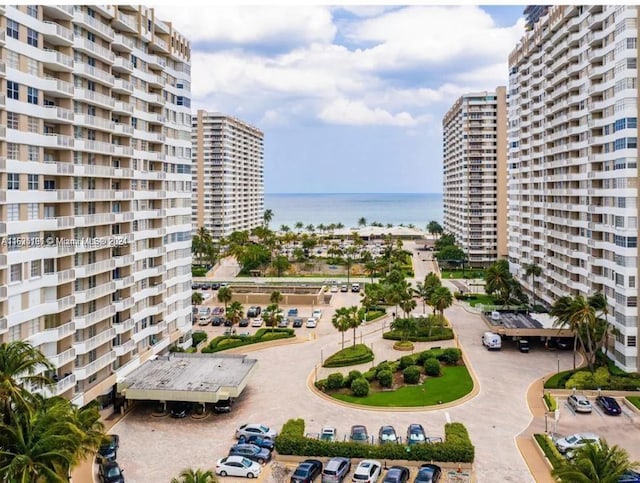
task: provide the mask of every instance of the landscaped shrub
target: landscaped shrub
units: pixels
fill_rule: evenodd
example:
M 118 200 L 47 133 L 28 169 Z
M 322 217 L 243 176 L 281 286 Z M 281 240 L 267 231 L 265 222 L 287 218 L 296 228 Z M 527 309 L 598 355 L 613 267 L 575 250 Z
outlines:
M 594 382 L 598 388 L 605 387 L 609 385 L 610 381 L 610 375 L 609 371 L 607 367 L 600 367 L 595 370 L 594 375 Z
M 449 365 L 456 365 L 461 358 L 462 354 L 461 350 L 457 348 L 446 348 L 443 352 L 438 358 L 442 362 Z
M 385 361 L 378 364 L 375 369 L 376 373 L 376 377 L 378 377 L 378 374 L 382 371 L 390 371 L 391 369 L 391 364 L 387 361 Z
M 358 378 L 353 381 L 351 385 L 351 389 L 355 397 L 364 397 L 368 395 L 370 387 L 369 383 L 366 379 L 362 378 Z
M 410 366 L 414 365 L 416 362 L 416 358 L 413 356 L 406 355 L 408 356 L 402 356 L 399 361 L 399 365 L 398 368 L 399 370 L 403 370 Z
M 427 342 L 443 340 L 448 340 L 453 339 L 453 329 L 445 327 L 441 332 L 440 327 L 434 327 L 431 336 L 425 335 L 411 335 L 408 337 L 408 341 L 413 342 Z M 383 338 L 389 340 L 402 340 L 402 334 L 399 332 L 394 330 L 383 333 Z
M 429 349 L 431 350 L 424 351 L 418 354 L 416 360 L 416 364 L 419 365 L 424 365 L 424 363 L 427 359 L 432 358 L 436 358 L 442 354 L 444 350 L 440 349 Z
M 571 376 L 569 380 L 565 384 L 565 388 L 570 389 L 576 388 L 577 389 L 595 389 L 596 385 L 594 379 L 592 375 L 589 371 L 578 371 Z
M 415 384 L 419 383 L 421 371 L 419 366 L 413 365 L 404 369 L 403 374 L 405 384 Z
M 289 420 L 283 427 L 275 441 L 276 449 L 279 454 L 288 455 L 324 457 L 342 456 L 348 458 L 369 458 L 383 460 L 400 460 L 455 462 L 474 462 L 475 449 L 469 438 L 465 427 L 459 423 L 451 423 L 444 425 L 445 438 L 443 442 L 411 445 L 411 449 L 408 453 L 404 445 L 383 444 L 373 445 L 363 445 L 359 443 L 337 441 L 331 442 L 308 438 L 303 435 L 305 429 L 304 420 Z
M 363 373 L 362 377 L 369 382 L 371 382 L 376 379 L 376 373 L 375 369 L 370 369 L 372 370 L 367 371 L 364 373 Z
M 373 351 L 369 347 L 364 344 L 357 344 L 354 346 L 348 347 L 332 355 L 325 360 L 323 367 L 342 367 L 352 365 L 360 364 L 372 361 L 374 357 Z
M 383 370 L 379 372 L 378 371 L 377 378 L 383 388 L 384 387 L 389 388 L 393 386 L 393 373 L 389 370 Z
M 332 390 L 334 390 L 339 389 L 343 387 L 344 380 L 344 376 L 340 373 L 333 373 L 328 375 L 327 380 L 327 389 Z
M 534 434 L 535 439 L 543 451 L 545 455 L 553 467 L 557 468 L 566 462 L 565 458 L 561 455 L 555 445 L 552 441 L 547 435 L 543 434 Z
M 319 390 L 324 392 L 327 388 L 327 379 L 320 379 L 322 380 L 318 380 L 315 384 L 315 387 Z
M 350 387 L 352 382 L 356 379 L 363 377 L 362 373 L 357 370 L 353 370 L 348 373 L 348 374 L 344 381 L 343 386 L 346 387 Z
M 192 334 L 192 346 L 194 347 L 204 341 L 208 338 L 208 336 L 205 332 L 201 331 L 197 331 Z
M 436 359 L 429 358 L 424 362 L 425 373 L 429 376 L 440 376 L 441 370 L 440 362 Z
M 252 336 L 243 336 L 239 335 L 225 336 L 220 336 L 212 339 L 206 347 L 202 349 L 201 353 L 212 353 L 241 346 L 277 339 L 290 338 L 295 337 L 295 333 L 294 329 L 284 328 L 269 329 L 261 328 Z

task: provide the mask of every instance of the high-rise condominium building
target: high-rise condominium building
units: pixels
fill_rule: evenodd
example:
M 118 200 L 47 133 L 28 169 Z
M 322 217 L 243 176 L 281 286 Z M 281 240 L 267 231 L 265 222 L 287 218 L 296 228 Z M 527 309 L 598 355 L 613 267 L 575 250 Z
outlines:
M 46 394 L 62 395 L 81 405 L 110 392 L 118 379 L 174 342 L 187 344 L 191 326 L 190 288 L 191 186 L 190 45 L 171 25 L 156 18 L 153 10 L 138 6 L 1 5 L 0 13 L 0 341 L 26 340 L 41 350 L 53 364 L 55 385 L 43 389 Z
M 510 73 L 509 132 L 509 258 L 512 268 L 532 294 L 531 278 L 524 275 L 526 263 L 542 267 L 542 276 L 535 278 L 535 295 L 548 305 L 561 296 L 590 296 L 598 290 L 607 296 L 609 320 L 617 330 L 609 354 L 621 368 L 638 371 L 638 151 L 637 147 L 638 131 L 638 6 L 552 6 L 524 36 L 509 58 Z
M 507 255 L 506 210 L 507 206 L 506 175 L 507 144 L 506 87 L 497 87 L 495 91 L 471 93 L 461 96 L 449 110 L 443 118 L 444 212 L 444 231 L 455 235 L 456 242 L 464 251 L 470 264 L 474 266 L 486 266 Z
M 203 226 L 215 240 L 229 235 L 235 231 L 250 230 L 262 224 L 264 205 L 263 160 L 263 133 L 258 129 L 236 118 L 219 113 L 211 113 L 200 109 L 193 121 L 192 139 L 193 143 L 193 199 L 192 222 L 194 231 Z

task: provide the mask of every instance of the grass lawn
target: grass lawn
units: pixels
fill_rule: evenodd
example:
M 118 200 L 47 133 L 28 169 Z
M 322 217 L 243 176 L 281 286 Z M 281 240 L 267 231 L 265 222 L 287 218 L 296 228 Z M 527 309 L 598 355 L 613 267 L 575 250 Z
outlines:
M 464 271 L 461 269 L 441 269 L 442 277 L 444 279 L 452 278 L 453 279 L 484 279 L 484 270 L 480 269 L 465 269 Z
M 470 306 L 474 307 L 478 304 L 487 305 L 494 305 L 495 303 L 494 299 L 491 295 L 485 294 L 473 294 L 472 296 L 473 298 L 468 299 Z
M 423 384 L 403 387 L 394 391 L 386 391 L 371 393 L 365 397 L 357 397 L 350 395 L 333 395 L 334 398 L 347 402 L 368 406 L 391 407 L 405 407 L 428 406 L 449 402 L 460 398 L 469 393 L 473 388 L 473 382 L 465 366 L 445 366 L 441 369 L 443 373 L 442 377 L 427 378 Z
M 627 400 L 633 404 L 636 408 L 640 409 L 640 397 L 638 396 L 627 396 Z

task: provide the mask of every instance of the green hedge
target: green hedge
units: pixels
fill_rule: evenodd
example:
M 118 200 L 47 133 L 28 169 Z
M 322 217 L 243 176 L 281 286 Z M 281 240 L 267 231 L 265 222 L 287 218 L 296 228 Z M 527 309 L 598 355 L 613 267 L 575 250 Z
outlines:
M 192 266 L 192 276 L 195 277 L 203 277 L 207 275 L 208 269 L 205 267 L 196 267 Z
M 534 434 L 534 437 L 548 459 L 554 468 L 557 468 L 562 465 L 566 462 L 565 458 L 560 454 L 552 440 L 547 435 L 543 434 Z
M 466 428 L 460 423 L 451 423 L 445 424 L 445 442 L 419 444 L 411 445 L 408 452 L 404 445 L 367 445 L 359 443 L 335 441 L 331 442 L 308 438 L 304 436 L 305 425 L 303 419 L 290 420 L 284 425 L 280 434 L 276 437 L 275 446 L 279 454 L 287 455 L 325 457 L 341 456 L 348 458 L 371 458 L 383 460 L 392 460 L 396 459 L 407 460 L 472 463 L 475 455 L 475 449 L 469 438 Z
M 208 345 L 202 349 L 202 353 L 212 353 L 233 348 L 272 340 L 290 338 L 295 337 L 295 333 L 294 329 L 282 328 L 271 329 L 261 328 L 252 336 L 243 336 L 239 335 L 221 336 L 212 339 Z
M 599 388 L 605 390 L 617 390 L 636 391 L 640 386 L 640 374 L 634 373 L 630 373 L 625 376 L 610 374 L 606 367 L 599 367 L 593 375 L 588 371 L 582 370 L 573 371 L 571 370 L 561 372 L 552 376 L 545 382 L 544 387 L 550 389 L 571 389 L 574 387 L 577 389 L 589 389 L 594 390 Z
M 409 336 L 408 340 L 412 342 L 426 342 L 444 340 L 448 340 L 453 339 L 453 330 L 450 328 L 445 328 L 441 331 L 439 327 L 434 327 L 433 332 L 431 336 Z M 392 330 L 384 333 L 382 338 L 389 340 L 402 340 L 402 336 L 400 332 Z
M 199 344 L 204 341 L 208 338 L 208 336 L 205 332 L 201 331 L 197 331 L 192 334 L 192 346 L 195 347 Z
M 357 344 L 354 346 L 348 347 L 332 355 L 325 360 L 323 367 L 341 367 L 365 363 L 374 360 L 374 355 L 372 350 L 364 344 Z

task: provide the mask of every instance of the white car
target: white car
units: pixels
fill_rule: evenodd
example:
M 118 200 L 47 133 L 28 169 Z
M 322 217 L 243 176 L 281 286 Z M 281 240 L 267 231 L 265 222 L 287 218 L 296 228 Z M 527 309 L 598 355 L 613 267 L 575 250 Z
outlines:
M 333 293 L 337 293 L 339 290 L 338 286 L 336 285 L 332 285 L 330 290 L 332 294 Z
M 382 466 L 380 461 L 374 460 L 362 460 L 356 469 L 352 478 L 352 483 L 376 483 L 381 473 Z
M 258 317 L 253 319 L 251 325 L 253 327 L 261 327 L 263 323 L 263 319 Z
M 313 318 L 320 319 L 322 316 L 322 310 L 320 309 L 315 309 L 314 311 L 313 309 L 312 316 Z
M 568 403 L 573 409 L 577 414 L 578 412 L 585 413 L 592 413 L 592 406 L 589 400 L 585 396 L 581 395 L 572 395 L 574 394 L 568 396 Z
M 248 438 L 255 435 L 263 438 L 267 438 L 274 439 L 277 435 L 276 431 L 264 425 L 260 424 L 251 423 L 249 424 L 245 424 L 240 426 L 236 431 L 235 437 L 238 439 L 242 436 Z
M 222 476 L 235 476 L 251 478 L 257 478 L 260 474 L 262 469 L 261 465 L 246 458 L 245 457 L 233 455 L 217 460 L 215 468 L 215 474 Z
M 316 328 L 317 324 L 317 322 L 315 318 L 311 317 L 312 318 L 308 318 L 306 322 L 306 327 L 309 328 Z
M 599 444 L 600 439 L 596 434 L 592 433 L 576 433 L 554 441 L 560 453 L 566 453 L 584 446 L 588 443 Z

